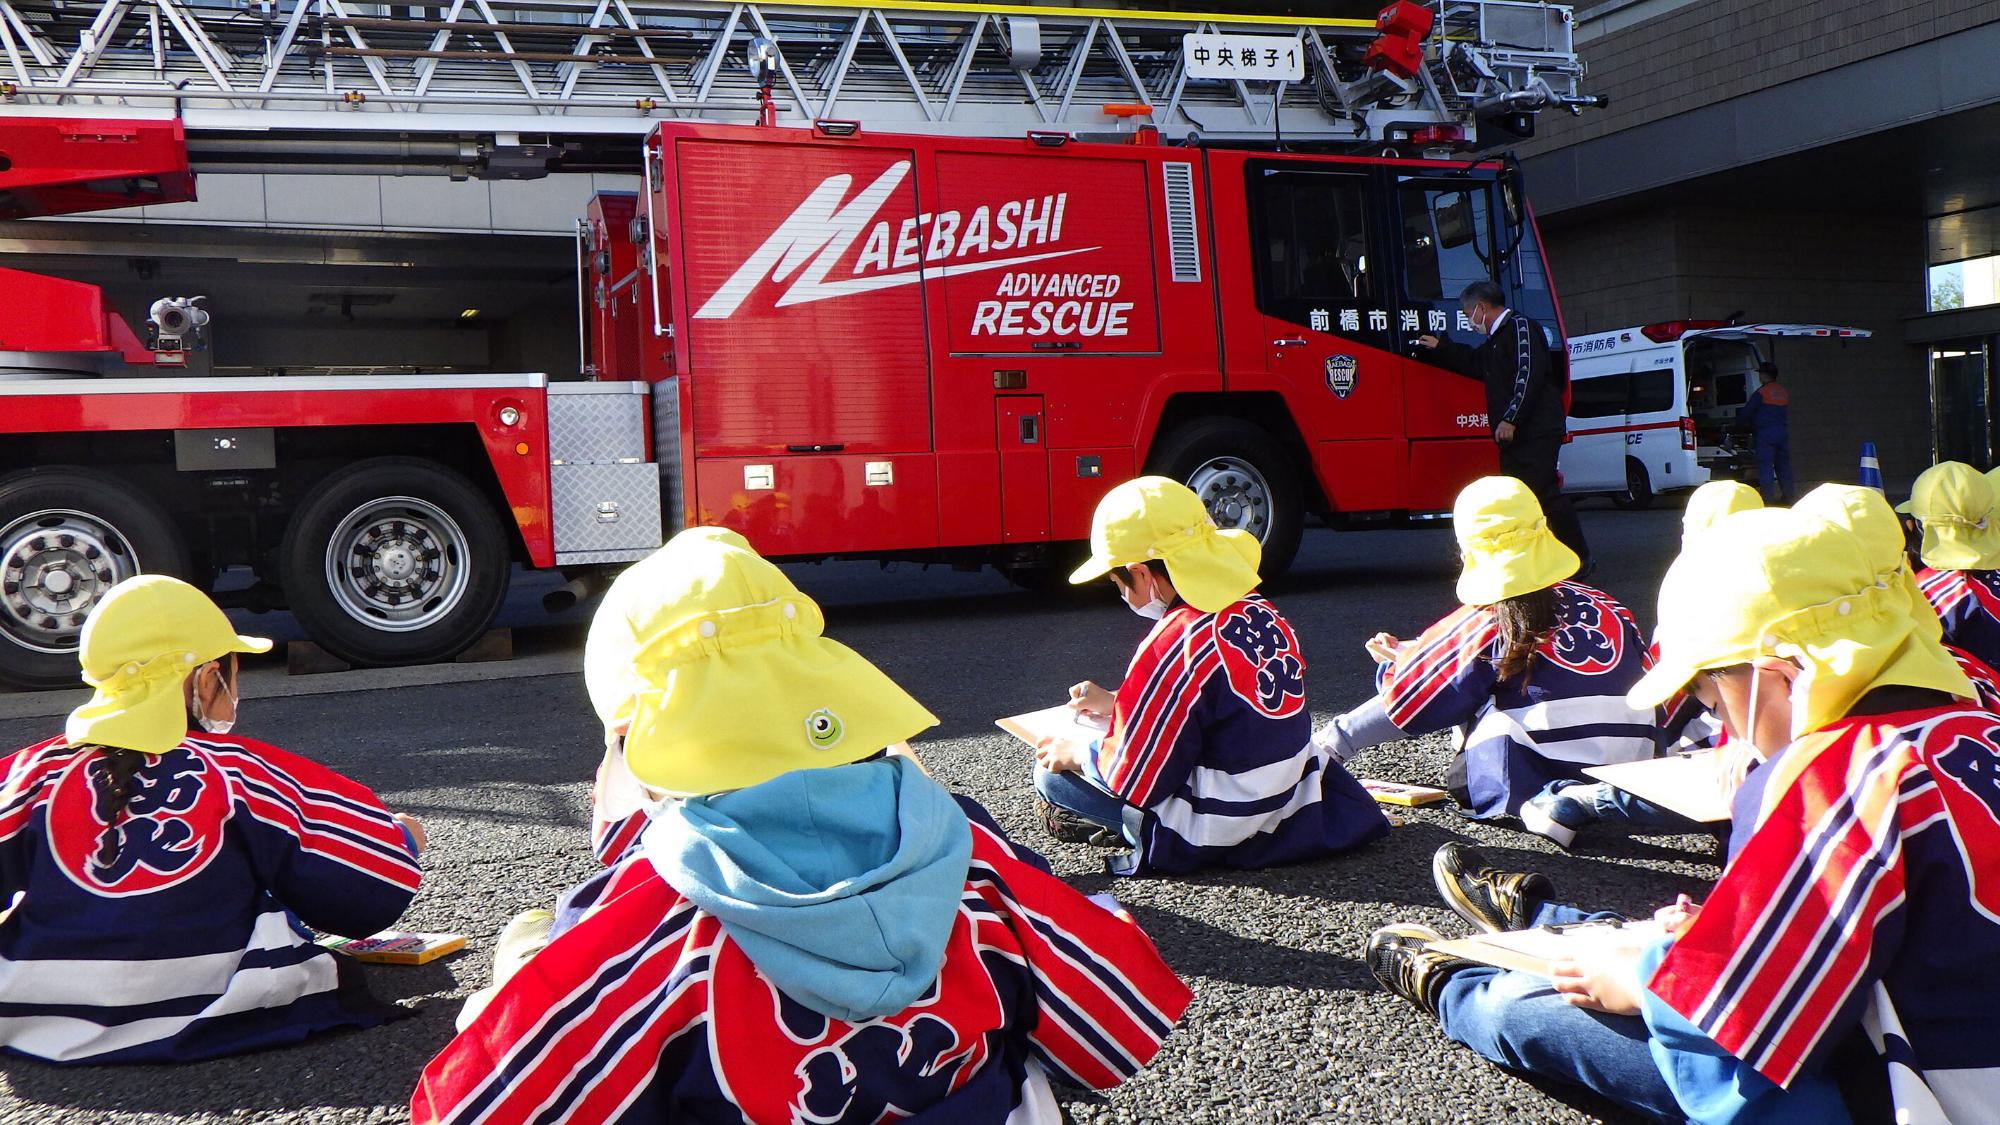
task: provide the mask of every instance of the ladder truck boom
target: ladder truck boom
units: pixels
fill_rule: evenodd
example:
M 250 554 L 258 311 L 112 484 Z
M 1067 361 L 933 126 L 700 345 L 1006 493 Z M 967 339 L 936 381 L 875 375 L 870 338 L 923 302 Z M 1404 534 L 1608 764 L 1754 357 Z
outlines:
M 1135 109 L 1168 141 L 1364 145 L 1444 143 L 1476 149 L 1518 136 L 1541 108 L 1582 108 L 1600 101 L 1580 92 L 1570 7 L 1528 0 L 1396 0 L 1375 20 L 908 0 L 880 5 L 797 0 L 788 3 L 524 0 L 500 6 L 481 0 L 422 7 L 360 5 L 349 0 L 271 0 L 224 6 L 180 0 L 74 0 L 60 5 L 0 0 L 0 100 L 13 106 L 105 117 L 174 111 L 188 123 L 199 167 L 352 164 L 375 152 L 501 179 L 575 168 L 616 140 L 642 134 L 660 121 L 753 122 L 760 112 L 760 87 L 742 63 L 754 43 L 768 44 L 776 69 L 770 91 L 779 124 L 803 127 L 818 119 L 858 119 L 871 128 L 935 135 L 1018 136 L 1031 129 L 1093 133 L 1132 123 Z M 1269 58 L 1219 70 L 1189 56 L 1190 35 L 1243 34 L 1294 54 L 1280 73 Z M 317 150 L 286 140 L 318 132 Z M 403 148 L 367 138 L 396 133 Z

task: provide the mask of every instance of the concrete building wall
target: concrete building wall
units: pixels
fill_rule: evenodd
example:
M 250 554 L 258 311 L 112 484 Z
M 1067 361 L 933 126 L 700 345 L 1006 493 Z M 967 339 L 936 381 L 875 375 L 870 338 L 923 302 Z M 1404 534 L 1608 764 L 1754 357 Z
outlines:
M 1539 122 L 1540 136 L 1519 148 L 1524 157 L 1617 132 L 1806 77 L 2000 19 L 2000 3 L 1993 0 L 1924 0 L 1886 4 L 1863 0 L 1701 0 L 1580 43 L 1577 50 L 1586 64 L 1589 91 L 1610 96 L 1611 107 L 1574 117 L 1546 113 Z M 1586 20 L 1593 7 L 1579 3 Z
M 1902 320 L 1922 311 L 1923 222 L 1915 216 L 1852 215 L 1682 207 L 1596 217 L 1582 222 L 1553 224 L 1546 234 L 1553 278 L 1562 301 L 1567 331 L 1574 335 L 1676 318 L 1718 318 L 1741 309 L 1751 321 L 1831 323 L 1866 328 L 1876 334 L 1868 340 L 1842 344 L 1808 340 L 1780 340 L 1775 351 L 1793 400 L 1791 427 L 1795 470 L 1802 480 L 1853 479 L 1861 441 L 1877 442 L 1886 475 L 1908 478 L 1929 464 L 1931 443 L 1925 350 L 1904 340 Z

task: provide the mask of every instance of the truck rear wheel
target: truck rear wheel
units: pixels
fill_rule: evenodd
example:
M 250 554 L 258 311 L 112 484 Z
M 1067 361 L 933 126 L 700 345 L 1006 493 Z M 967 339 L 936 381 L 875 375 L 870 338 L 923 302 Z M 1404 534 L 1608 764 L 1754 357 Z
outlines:
M 1183 482 L 1202 499 L 1217 527 L 1246 530 L 1257 536 L 1262 546 L 1261 577 L 1268 579 L 1282 574 L 1295 558 L 1303 528 L 1302 498 L 1296 471 L 1278 439 L 1260 427 L 1236 418 L 1213 418 L 1186 424 L 1163 437 L 1148 460 L 1148 471 Z
M 453 657 L 474 643 L 490 625 L 504 595 L 510 562 L 504 534 L 488 500 L 465 478 L 435 463 L 409 458 L 380 458 L 359 463 L 330 476 L 309 494 L 293 516 L 283 544 L 281 572 L 288 603 L 307 633 L 326 650 L 355 665 L 371 666 L 432 662 Z
M 79 682 L 78 635 L 88 613 L 116 583 L 143 572 L 185 574 L 187 553 L 173 525 L 151 500 L 112 476 L 83 469 L 50 468 L 29 470 L 0 481 L 0 679 L 13 686 L 34 689 L 73 686 Z

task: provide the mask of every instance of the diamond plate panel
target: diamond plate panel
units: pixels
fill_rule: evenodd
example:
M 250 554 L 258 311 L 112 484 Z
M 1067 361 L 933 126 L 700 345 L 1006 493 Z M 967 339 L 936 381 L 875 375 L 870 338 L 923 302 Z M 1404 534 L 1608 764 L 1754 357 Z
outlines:
M 665 534 L 671 535 L 681 530 L 682 515 L 686 508 L 683 488 L 679 386 L 678 376 L 663 379 L 655 385 L 651 396 L 654 444 L 654 459 L 657 463 L 666 494 L 664 509 Z
M 570 390 L 563 384 L 550 384 L 548 399 L 551 461 L 559 465 L 630 463 L 646 460 L 645 437 L 646 397 L 643 383 L 595 384 L 577 384 Z
M 644 462 L 634 464 L 556 465 L 551 469 L 552 521 L 557 555 L 581 552 L 650 550 L 661 545 L 660 477 L 656 465 Z

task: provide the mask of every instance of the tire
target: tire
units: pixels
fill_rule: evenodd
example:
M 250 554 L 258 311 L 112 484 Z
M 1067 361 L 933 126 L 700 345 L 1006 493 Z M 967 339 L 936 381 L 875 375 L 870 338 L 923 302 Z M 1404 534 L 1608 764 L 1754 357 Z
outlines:
M 433 662 L 454 657 L 477 641 L 493 620 L 505 593 L 511 561 L 506 537 L 490 501 L 461 475 L 435 463 L 412 458 L 381 458 L 364 461 L 334 473 L 310 492 L 292 516 L 281 550 L 280 576 L 291 610 L 311 639 L 339 658 L 360 667 Z
M 1260 427 L 1236 418 L 1211 418 L 1184 424 L 1161 439 L 1149 457 L 1147 471 L 1185 483 L 1203 499 L 1218 527 L 1251 530 L 1262 543 L 1261 577 L 1267 580 L 1283 573 L 1295 558 L 1303 529 L 1302 495 L 1296 468 L 1277 437 Z
M 38 689 L 76 686 L 80 679 L 76 639 L 85 616 L 111 586 L 138 573 L 187 574 L 189 556 L 179 534 L 158 504 L 114 477 L 85 469 L 48 468 L 28 470 L 0 481 L 0 679 L 15 687 Z
M 1649 474 L 1643 464 L 1634 458 L 1626 458 L 1627 490 L 1612 495 L 1615 506 L 1622 510 L 1647 510 L 1653 505 L 1655 494 L 1651 487 Z

